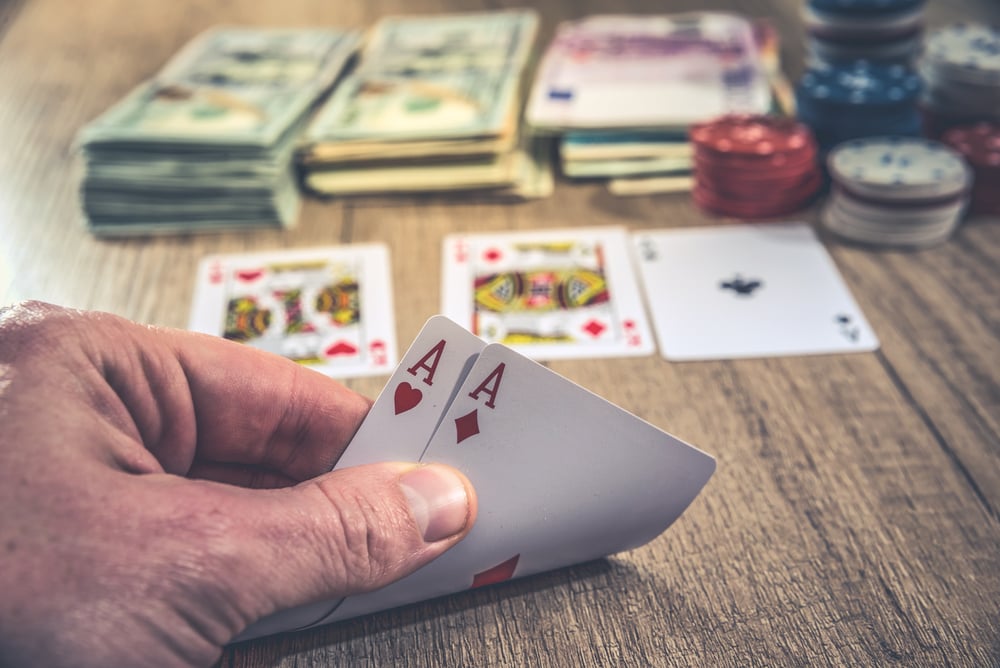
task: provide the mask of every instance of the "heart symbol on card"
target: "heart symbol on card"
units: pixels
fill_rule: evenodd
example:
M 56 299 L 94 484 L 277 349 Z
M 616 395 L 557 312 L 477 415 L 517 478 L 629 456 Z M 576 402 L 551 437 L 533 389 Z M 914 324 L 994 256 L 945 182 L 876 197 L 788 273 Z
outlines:
M 262 269 L 257 269 L 253 270 L 241 270 L 236 272 L 236 275 L 239 280 L 245 282 L 251 282 L 261 277 L 264 272 Z
M 407 382 L 402 382 L 397 387 L 394 394 L 394 409 L 396 415 L 407 411 L 417 406 L 421 401 L 423 396 L 421 390 L 413 387 Z
M 325 353 L 326 357 L 349 356 L 357 354 L 358 350 L 357 346 L 347 341 L 339 341 L 326 348 Z

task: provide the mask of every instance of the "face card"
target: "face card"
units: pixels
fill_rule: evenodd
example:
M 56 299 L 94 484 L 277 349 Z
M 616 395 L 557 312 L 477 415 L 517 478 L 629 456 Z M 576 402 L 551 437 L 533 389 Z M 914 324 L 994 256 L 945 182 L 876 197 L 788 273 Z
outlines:
M 807 224 L 790 223 L 649 231 L 632 235 L 637 258 L 663 357 L 670 360 L 701 360 L 872 351 L 880 344 L 839 273 L 833 261 Z
M 715 459 L 504 346 L 492 344 L 480 354 L 432 438 L 422 461 L 447 463 L 463 470 L 477 490 L 480 514 L 469 536 L 439 559 L 397 583 L 371 593 L 348 598 L 326 621 L 333 621 L 590 560 L 644 544 L 664 531 L 689 505 L 715 470 Z
M 389 373 L 396 360 L 395 327 L 387 248 L 383 245 L 353 245 L 349 246 L 238 255 L 217 255 L 204 258 L 199 267 L 189 329 L 217 335 L 286 357 L 333 377 L 351 377 Z
M 444 316 L 433 316 L 425 325 L 405 355 L 336 465 L 335 469 L 383 461 L 418 461 L 465 376 L 486 343 Z
M 595 228 L 487 235 L 453 235 L 445 238 L 443 258 L 442 312 L 488 342 L 502 343 L 533 359 L 552 359 L 641 355 L 653 353 L 653 341 L 630 260 L 627 236 L 623 228 Z

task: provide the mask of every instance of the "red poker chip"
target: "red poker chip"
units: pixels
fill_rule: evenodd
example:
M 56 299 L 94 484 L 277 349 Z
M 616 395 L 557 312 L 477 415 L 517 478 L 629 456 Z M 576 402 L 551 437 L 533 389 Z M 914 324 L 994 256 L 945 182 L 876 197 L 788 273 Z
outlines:
M 814 138 L 810 135 L 809 139 L 799 147 L 785 151 L 768 153 L 735 153 L 731 151 L 718 151 L 708 146 L 694 145 L 694 155 L 704 160 L 732 166 L 753 169 L 759 169 L 763 167 L 782 167 L 788 164 L 815 159 L 818 149 Z
M 692 191 L 692 197 L 698 206 L 712 212 L 739 218 L 770 218 L 790 214 L 805 207 L 814 197 L 818 191 L 819 179 L 812 188 L 804 189 L 793 197 L 786 196 L 767 200 L 748 201 L 722 195 L 705 188 L 701 183 L 696 184 Z
M 751 202 L 761 202 L 788 199 L 795 199 L 805 193 L 813 191 L 820 186 L 821 178 L 819 172 L 814 170 L 799 175 L 790 179 L 784 179 L 773 182 L 729 180 L 721 180 L 702 178 L 697 179 L 701 186 L 722 196 L 738 198 L 742 201 Z
M 982 122 L 971 125 L 956 126 L 946 131 L 942 137 L 942 142 L 956 150 L 964 156 L 973 167 L 1000 168 L 1000 124 L 987 122 Z
M 743 167 L 738 168 L 702 159 L 695 155 L 694 166 L 695 175 L 700 178 L 722 182 L 736 182 L 753 184 L 754 187 L 760 187 L 765 184 L 778 183 L 793 181 L 817 170 L 818 166 L 815 159 L 798 163 L 794 163 L 781 167 L 760 166 L 754 169 Z
M 815 149 L 791 154 L 780 154 L 763 158 L 755 158 L 749 159 L 745 157 L 727 156 L 706 151 L 696 150 L 694 154 L 694 161 L 708 169 L 757 174 L 764 172 L 781 173 L 813 168 L 818 165 L 817 152 Z
M 791 152 L 803 149 L 813 143 L 812 134 L 808 127 L 794 119 L 762 115 L 728 115 L 711 121 L 697 124 L 690 128 L 690 138 L 696 148 L 703 148 L 719 153 L 746 156 L 766 156 Z

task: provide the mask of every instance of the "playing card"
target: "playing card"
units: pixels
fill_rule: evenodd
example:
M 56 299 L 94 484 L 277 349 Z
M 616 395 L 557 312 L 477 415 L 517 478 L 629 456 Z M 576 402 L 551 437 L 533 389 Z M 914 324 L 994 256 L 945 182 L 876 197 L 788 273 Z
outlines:
M 475 360 L 487 344 L 444 316 L 435 316 L 428 320 L 402 359 L 334 468 L 338 470 L 346 467 L 385 461 L 418 461 L 445 412 Z M 254 637 L 306 627 L 325 617 L 338 608 L 340 601 L 326 601 L 283 611 L 259 621 L 246 631 L 243 637 Z
M 387 249 L 382 245 L 347 246 L 238 255 L 217 255 L 204 258 L 199 267 L 189 329 L 213 334 L 287 357 L 333 377 L 349 377 L 389 373 L 396 361 L 395 328 Z
M 693 500 L 715 470 L 715 459 L 506 347 L 492 343 L 484 349 L 466 377 L 421 460 L 447 463 L 460 469 L 473 482 L 479 501 L 479 515 L 470 535 L 444 555 L 405 579 L 375 592 L 348 598 L 321 624 L 593 559 L 640 546 L 663 532 Z
M 809 226 L 800 223 L 749 225 L 650 231 L 632 235 L 640 271 L 663 357 L 672 360 L 697 360 L 870 351 L 878 348 L 879 342 L 837 270 L 836 266 Z
M 533 359 L 641 355 L 653 352 L 653 341 L 630 260 L 626 231 L 622 228 L 595 228 L 481 235 L 451 235 L 444 240 L 442 290 L 442 312 L 488 342 L 504 343 Z
M 418 461 L 465 376 L 486 343 L 444 316 L 433 316 L 425 325 L 401 361 L 334 469 L 384 461 Z

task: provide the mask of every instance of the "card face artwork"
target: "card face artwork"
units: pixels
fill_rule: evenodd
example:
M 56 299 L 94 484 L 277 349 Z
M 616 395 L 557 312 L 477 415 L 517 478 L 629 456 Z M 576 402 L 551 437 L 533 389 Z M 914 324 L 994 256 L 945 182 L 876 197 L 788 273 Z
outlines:
M 641 355 L 653 353 L 654 345 L 630 261 L 626 231 L 620 228 L 596 228 L 488 235 L 455 235 L 445 238 L 443 259 L 442 312 L 487 341 L 502 343 L 534 359 Z
M 672 360 L 700 360 L 870 351 L 879 348 L 878 340 L 839 273 L 833 261 L 807 224 L 791 223 L 648 231 L 632 235 L 640 272 L 663 357 Z
M 404 356 L 334 469 L 382 461 L 418 461 L 465 375 L 486 343 L 444 316 L 435 316 L 429 320 Z
M 479 516 L 469 536 L 439 559 L 397 583 L 371 593 L 348 598 L 324 623 L 585 561 L 645 544 L 666 529 L 693 500 L 715 469 L 715 459 L 504 346 L 493 344 L 485 348 L 463 381 L 421 460 L 447 463 L 460 469 L 473 482 L 479 502 Z
M 207 257 L 200 263 L 189 329 L 217 335 L 286 357 L 334 377 L 348 377 L 389 373 L 396 361 L 395 329 L 387 249 L 381 245 L 355 245 L 328 248 Z

